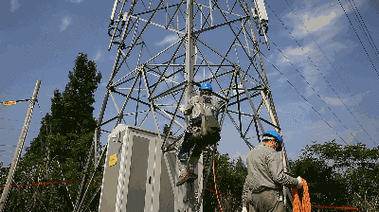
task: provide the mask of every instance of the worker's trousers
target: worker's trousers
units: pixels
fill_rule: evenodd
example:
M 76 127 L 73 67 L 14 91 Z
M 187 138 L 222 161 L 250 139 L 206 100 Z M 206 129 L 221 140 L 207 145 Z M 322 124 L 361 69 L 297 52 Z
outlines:
M 254 193 L 256 192 L 251 192 L 251 202 L 254 207 L 255 211 L 256 212 L 285 212 L 285 206 L 283 200 L 283 196 L 280 191 L 276 190 L 265 190 L 265 191 Z

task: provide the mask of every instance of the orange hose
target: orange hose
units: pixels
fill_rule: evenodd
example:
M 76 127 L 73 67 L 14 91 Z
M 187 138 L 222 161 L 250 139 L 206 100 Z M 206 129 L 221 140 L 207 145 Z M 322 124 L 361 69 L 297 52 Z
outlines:
M 311 212 L 311 206 L 308 188 L 307 181 L 306 183 L 305 179 L 302 179 L 303 191 L 303 197 L 301 202 L 300 199 L 297 188 L 293 188 L 292 190 L 293 200 L 293 212 Z
M 213 161 L 212 164 L 213 162 L 212 166 L 213 164 L 213 169 L 214 181 L 216 193 L 217 198 L 220 210 L 222 211 L 220 212 L 224 212 L 223 211 L 220 200 L 219 199 L 217 188 L 216 178 L 215 169 L 215 160 L 213 157 Z

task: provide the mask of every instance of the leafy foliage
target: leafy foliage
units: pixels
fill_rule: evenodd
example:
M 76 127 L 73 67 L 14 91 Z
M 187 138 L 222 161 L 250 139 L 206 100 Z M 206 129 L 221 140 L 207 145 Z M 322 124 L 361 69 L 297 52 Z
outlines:
M 295 175 L 301 176 L 306 179 L 309 185 L 311 200 L 313 205 L 333 205 L 352 206 L 360 208 L 366 211 L 374 211 L 379 210 L 379 156 L 379 147 L 369 149 L 362 143 L 358 143 L 354 145 L 349 145 L 343 146 L 337 143 L 333 140 L 319 145 L 315 142 L 311 145 L 306 146 L 299 159 L 291 163 Z
M 96 124 L 93 114 L 94 109 L 92 105 L 95 101 L 94 94 L 102 77 L 100 73 L 97 72 L 96 65 L 93 61 L 88 61 L 86 54 L 80 53 L 75 62 L 75 66 L 68 76 L 70 80 L 62 93 L 55 89 L 52 100 L 51 113 L 46 114 L 43 118 L 41 127 L 38 136 L 31 142 L 19 164 L 14 177 L 15 184 L 29 184 L 42 183 L 40 186 L 35 185 L 14 187 L 10 193 L 6 206 L 6 211 L 72 211 L 78 191 L 78 183 L 73 182 L 65 184 L 52 184 L 44 185 L 45 182 L 57 182 L 67 180 L 76 180 L 81 178 L 83 174 L 83 168 L 85 164 L 89 149 L 91 145 Z M 94 200 L 90 208 L 96 210 L 98 201 Z M 91 186 L 89 191 L 93 193 L 96 187 Z M 4 178 L 1 179 L 5 182 Z
M 379 209 L 379 148 L 377 147 L 370 149 L 366 147 L 363 143 L 343 146 L 337 143 L 333 140 L 322 144 L 314 143 L 305 147 L 302 152 L 298 160 L 290 161 L 290 166 L 294 175 L 303 177 L 308 183 L 312 205 L 333 206 L 347 206 L 358 207 L 362 211 L 378 211 Z M 221 155 L 216 151 L 215 158 L 216 178 L 220 201 L 224 211 L 239 211 L 241 207 L 241 197 L 244 181 L 247 174 L 247 169 L 241 158 L 234 160 L 230 160 L 228 154 Z M 219 209 L 217 198 L 214 189 L 212 170 L 211 175 L 206 184 L 206 189 L 204 197 L 204 211 L 218 211 Z M 210 160 L 204 166 L 209 167 Z M 206 167 L 204 174 L 208 171 Z
M 216 151 L 215 156 L 215 169 L 217 188 L 221 205 L 224 211 L 238 211 L 242 208 L 242 204 L 241 199 L 243 187 L 244 182 L 247 175 L 247 168 L 240 157 L 236 159 L 231 160 L 228 154 L 224 154 L 220 155 L 218 151 Z M 217 197 L 215 191 L 215 186 L 213 176 L 213 171 L 214 170 L 210 170 L 210 175 L 208 181 L 204 183 L 206 183 L 206 188 L 204 198 L 204 211 L 214 211 L 219 208 Z M 211 165 L 210 168 L 212 169 L 212 161 L 207 161 L 205 164 L 204 174 L 207 173 L 209 165 Z

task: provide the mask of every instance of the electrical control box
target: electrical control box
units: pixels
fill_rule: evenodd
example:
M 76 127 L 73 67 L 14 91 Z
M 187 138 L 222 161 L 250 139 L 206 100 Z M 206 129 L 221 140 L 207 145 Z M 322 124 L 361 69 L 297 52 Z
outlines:
M 186 192 L 184 186 L 176 187 L 175 183 L 179 176 L 176 151 L 167 152 L 163 155 L 161 148 L 163 141 L 165 135 L 132 126 L 120 124 L 108 135 L 108 144 L 101 188 L 101 193 L 99 207 L 99 211 L 104 212 L 114 211 L 133 212 L 137 211 L 166 212 L 180 211 L 183 206 L 183 200 Z M 167 145 L 171 144 L 175 141 L 176 137 L 168 137 Z

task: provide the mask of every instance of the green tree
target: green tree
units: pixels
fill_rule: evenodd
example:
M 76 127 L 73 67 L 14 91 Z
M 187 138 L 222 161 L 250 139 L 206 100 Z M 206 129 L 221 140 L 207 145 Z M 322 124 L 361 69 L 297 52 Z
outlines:
M 89 61 L 86 54 L 80 53 L 75 62 L 74 70 L 69 72 L 69 82 L 62 93 L 57 90 L 54 91 L 54 97 L 52 98 L 51 113 L 46 114 L 43 118 L 41 127 L 38 136 L 32 140 L 31 145 L 27 148 L 24 156 L 21 160 L 14 178 L 16 182 L 24 184 L 40 183 L 67 180 L 77 180 L 81 178 L 83 174 L 83 169 L 92 141 L 96 124 L 93 114 L 94 109 L 92 105 L 95 102 L 94 95 L 102 76 L 96 69 L 96 65 L 93 61 Z M 15 189 L 11 193 L 6 207 L 8 211 L 71 211 L 73 203 L 78 191 L 78 183 L 74 183 L 37 186 L 26 186 Z M 97 203 L 95 199 L 92 209 L 96 208 Z M 96 189 L 92 187 L 91 190 Z
M 337 143 L 333 140 L 322 144 L 313 143 L 313 144 L 306 146 L 298 160 L 291 162 L 295 175 L 299 175 L 306 179 L 309 185 L 311 200 L 312 204 L 319 205 L 339 205 L 352 206 L 360 208 L 364 211 L 375 211 L 379 210 L 379 160 L 378 147 L 368 149 L 364 143 L 359 143 L 352 145 L 342 145 Z
M 232 160 L 227 153 L 222 155 L 216 150 L 215 157 L 215 171 L 217 188 L 221 205 L 224 211 L 238 211 L 242 208 L 242 204 L 241 199 L 243 187 L 244 182 L 247 175 L 247 168 L 243 161 L 241 157 Z M 210 174 L 207 182 L 204 182 L 206 186 L 204 197 L 204 211 L 214 211 L 219 208 L 217 197 L 215 192 L 215 188 L 212 165 L 212 161 L 208 160 L 205 164 L 204 175 L 208 172 L 208 167 L 210 167 Z
M 305 179 L 306 179 L 309 187 L 310 197 L 311 201 L 313 205 L 318 205 L 329 206 L 336 205 L 334 206 L 346 205 L 349 201 L 347 189 L 347 185 L 342 176 L 334 171 L 325 161 L 320 160 L 307 156 L 301 156 L 298 160 L 294 162 L 290 161 L 290 165 L 295 176 L 300 176 Z

